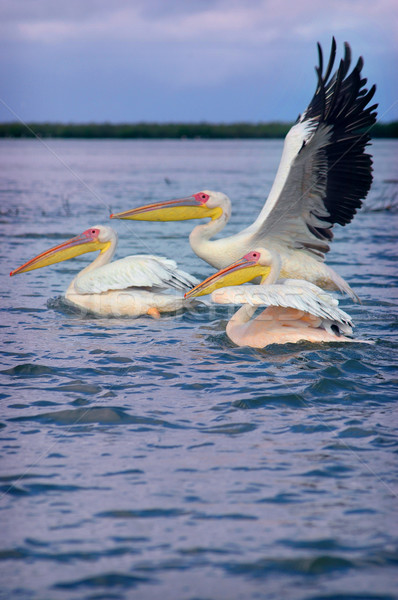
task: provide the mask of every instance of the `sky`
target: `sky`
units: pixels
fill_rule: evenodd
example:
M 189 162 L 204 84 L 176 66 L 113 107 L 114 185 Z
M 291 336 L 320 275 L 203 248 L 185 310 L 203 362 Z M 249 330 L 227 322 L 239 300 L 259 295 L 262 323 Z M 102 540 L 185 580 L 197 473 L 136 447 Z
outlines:
M 394 0 L 40 0 L 0 0 L 0 121 L 123 122 L 237 122 L 293 121 L 304 111 L 314 92 L 316 81 L 314 68 L 317 63 L 317 40 L 328 54 L 332 36 L 337 38 L 339 59 L 343 53 L 343 41 L 349 41 L 355 62 L 361 54 L 365 61 L 364 74 L 370 84 L 377 83 L 376 100 L 379 104 L 379 120 L 386 122 L 398 119 L 398 2 Z

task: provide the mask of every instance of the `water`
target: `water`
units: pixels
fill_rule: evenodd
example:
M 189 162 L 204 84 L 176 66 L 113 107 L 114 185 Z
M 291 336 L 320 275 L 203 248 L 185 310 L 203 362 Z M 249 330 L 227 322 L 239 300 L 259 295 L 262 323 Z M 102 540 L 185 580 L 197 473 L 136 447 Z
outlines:
M 225 190 L 233 200 L 233 216 L 227 232 L 233 233 L 254 219 L 272 182 L 281 151 L 281 141 L 46 141 L 4 140 L 0 142 L 2 335 L 1 500 L 0 598 L 23 600 L 124 599 L 222 600 L 247 599 L 391 599 L 397 597 L 396 426 L 397 369 L 396 248 L 397 141 L 375 142 L 375 182 L 365 207 L 348 227 L 338 228 L 328 262 L 349 282 L 362 299 L 362 306 L 343 298 L 341 306 L 353 316 L 357 338 L 375 341 L 374 345 L 290 345 L 261 351 L 234 347 L 225 335 L 228 307 L 197 310 L 155 320 L 145 317 L 134 320 L 97 318 L 67 308 L 60 298 L 74 274 L 88 262 L 88 256 L 9 279 L 8 272 L 45 249 L 97 223 L 109 223 L 107 214 L 154 200 L 181 197 L 205 188 Z M 121 235 L 118 256 L 146 252 L 177 258 L 181 266 L 201 278 L 212 271 L 191 252 L 187 238 L 193 222 L 163 224 L 112 222 Z

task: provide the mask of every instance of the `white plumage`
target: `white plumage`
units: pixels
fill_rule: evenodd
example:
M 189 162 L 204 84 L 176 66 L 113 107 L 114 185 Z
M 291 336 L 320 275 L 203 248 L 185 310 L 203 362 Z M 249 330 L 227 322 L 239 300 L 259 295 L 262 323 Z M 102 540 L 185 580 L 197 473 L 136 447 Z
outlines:
M 271 344 L 295 343 L 300 341 L 321 342 L 348 342 L 352 333 L 352 324 L 350 316 L 339 308 L 337 299 L 314 284 L 305 280 L 285 279 L 278 279 L 282 264 L 281 256 L 262 247 L 250 252 L 235 262 L 206 279 L 185 295 L 190 298 L 210 293 L 213 303 L 242 305 L 227 324 L 226 333 L 234 343 L 240 346 L 248 346 L 263 348 Z M 241 285 L 260 276 L 261 285 Z M 269 307 L 256 317 L 256 309 L 261 306 Z
M 212 301 L 218 304 L 232 304 L 236 305 L 247 304 L 254 307 L 265 306 L 272 306 L 295 309 L 323 319 L 322 327 L 328 330 L 334 323 L 340 332 L 350 336 L 352 332 L 351 316 L 338 307 L 338 300 L 312 283 L 301 280 L 279 280 L 277 284 L 263 285 L 229 286 L 212 292 L 211 297 Z
M 175 261 L 167 258 L 150 255 L 132 255 L 101 266 L 77 277 L 75 281 L 75 290 L 81 294 L 97 294 L 111 290 L 122 290 L 130 288 L 151 288 L 162 289 L 173 288 L 179 290 L 185 290 L 199 282 L 196 278 L 178 268 Z
M 116 232 L 111 227 L 96 225 L 79 235 L 40 254 L 11 273 L 13 275 L 63 261 L 88 252 L 99 251 L 99 255 L 72 280 L 65 294 L 65 298 L 74 305 L 99 315 L 110 316 L 137 316 L 148 313 L 157 318 L 160 312 L 169 312 L 182 308 L 186 303 L 181 292 L 198 283 L 197 279 L 177 267 L 174 260 L 151 255 L 137 255 L 110 262 L 116 249 L 118 240 Z

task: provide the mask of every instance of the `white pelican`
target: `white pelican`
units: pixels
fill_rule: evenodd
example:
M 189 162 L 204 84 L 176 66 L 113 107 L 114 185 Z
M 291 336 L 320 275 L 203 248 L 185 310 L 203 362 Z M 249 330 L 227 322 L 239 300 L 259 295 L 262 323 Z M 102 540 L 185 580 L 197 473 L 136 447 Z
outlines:
M 116 232 L 108 226 L 96 225 L 77 236 L 42 253 L 10 273 L 11 276 L 63 261 L 85 253 L 99 250 L 100 254 L 72 280 L 65 294 L 67 300 L 77 306 L 103 316 L 136 316 L 147 314 L 159 318 L 159 313 L 173 311 L 182 307 L 185 302 L 181 292 L 199 281 L 187 273 L 179 269 L 173 260 L 151 255 L 133 255 L 110 263 L 116 249 L 118 238 Z M 179 289 L 181 293 L 164 293 L 169 288 Z
M 255 222 L 239 233 L 222 239 L 211 240 L 228 222 L 231 212 L 231 202 L 224 193 L 205 190 L 186 198 L 156 203 L 111 215 L 112 218 L 154 221 L 165 221 L 210 218 L 210 221 L 194 228 L 189 238 L 192 249 L 201 258 L 216 268 L 225 267 L 255 247 L 262 246 L 278 253 L 282 260 L 282 276 L 308 280 L 323 288 L 344 291 L 354 299 L 356 295 L 342 278 L 323 262 L 333 236 L 332 229 L 335 223 L 344 225 L 350 222 L 370 189 L 372 178 L 372 158 L 364 151 L 370 139 L 369 130 L 376 120 L 376 105 L 367 106 L 375 93 L 375 85 L 368 92 L 365 86 L 367 80 L 360 77 L 364 61 L 360 58 L 350 74 L 351 53 L 349 45 L 345 43 L 345 55 L 336 72 L 331 76 L 336 53 L 336 44 L 333 38 L 329 61 L 324 74 L 322 50 L 318 43 L 319 58 L 318 81 L 314 96 L 303 114 L 287 134 L 278 171 L 267 200 Z
M 278 280 L 282 263 L 280 256 L 262 248 L 250 252 L 239 260 L 208 278 L 185 294 L 186 299 L 211 293 L 212 302 L 223 304 L 243 304 L 227 324 L 226 331 L 228 336 L 236 345 L 263 348 L 271 344 L 295 343 L 300 341 L 321 342 L 347 342 L 353 340 L 346 336 L 352 335 L 352 325 L 350 316 L 338 308 L 338 300 L 309 281 L 293 279 Z M 240 285 L 258 276 L 262 277 L 261 285 Z M 253 320 L 252 318 L 258 307 L 265 305 L 269 307 Z

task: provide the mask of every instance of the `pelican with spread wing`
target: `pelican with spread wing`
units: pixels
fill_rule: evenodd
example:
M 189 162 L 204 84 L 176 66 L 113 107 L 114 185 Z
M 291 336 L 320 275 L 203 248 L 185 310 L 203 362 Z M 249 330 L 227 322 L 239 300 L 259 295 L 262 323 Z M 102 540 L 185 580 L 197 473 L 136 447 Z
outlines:
M 345 43 L 345 56 L 332 76 L 336 53 L 336 44 L 333 38 L 329 61 L 324 73 L 322 49 L 318 43 L 319 65 L 317 69 L 318 82 L 315 93 L 306 110 L 287 134 L 278 171 L 266 203 L 254 223 L 236 235 L 216 240 L 210 239 L 223 229 L 231 215 L 231 203 L 226 194 L 204 190 L 186 198 L 156 203 L 111 215 L 111 218 L 156 221 L 167 221 L 210 218 L 209 222 L 195 227 L 189 236 L 191 247 L 198 256 L 216 268 L 224 267 L 258 246 L 277 252 L 282 260 L 281 276 L 307 280 L 325 289 L 340 290 L 356 298 L 348 283 L 323 262 L 333 236 L 332 227 L 337 223 L 343 226 L 350 222 L 369 191 L 372 181 L 372 158 L 365 150 L 370 140 L 369 130 L 376 120 L 376 104 L 368 106 L 375 92 L 375 85 L 366 90 L 366 79 L 362 78 L 363 61 L 361 57 L 350 73 L 351 53 L 349 45 Z
M 185 304 L 182 292 L 198 282 L 196 278 L 178 268 L 174 261 L 161 257 L 149 255 L 135 255 L 111 262 L 117 246 L 118 238 L 116 232 L 108 226 L 96 225 L 81 234 L 42 253 L 10 273 L 11 276 L 63 261 L 93 251 L 100 251 L 99 255 L 72 280 L 65 294 L 66 299 L 76 306 L 102 316 L 136 316 L 148 314 L 157 318 L 161 312 L 175 311 Z
M 219 304 L 235 304 L 242 305 L 229 321 L 226 328 L 227 335 L 236 345 L 263 348 L 271 344 L 295 343 L 300 341 L 321 342 L 351 342 L 352 326 L 350 315 L 338 308 L 338 300 L 309 281 L 295 279 L 279 280 L 280 271 L 282 264 L 281 258 L 275 253 L 263 248 L 250 252 L 236 262 L 214 274 L 185 294 L 186 299 L 211 293 L 212 301 Z M 261 279 L 261 285 L 241 285 L 259 276 Z M 254 318 L 255 311 L 261 306 L 269 307 Z

